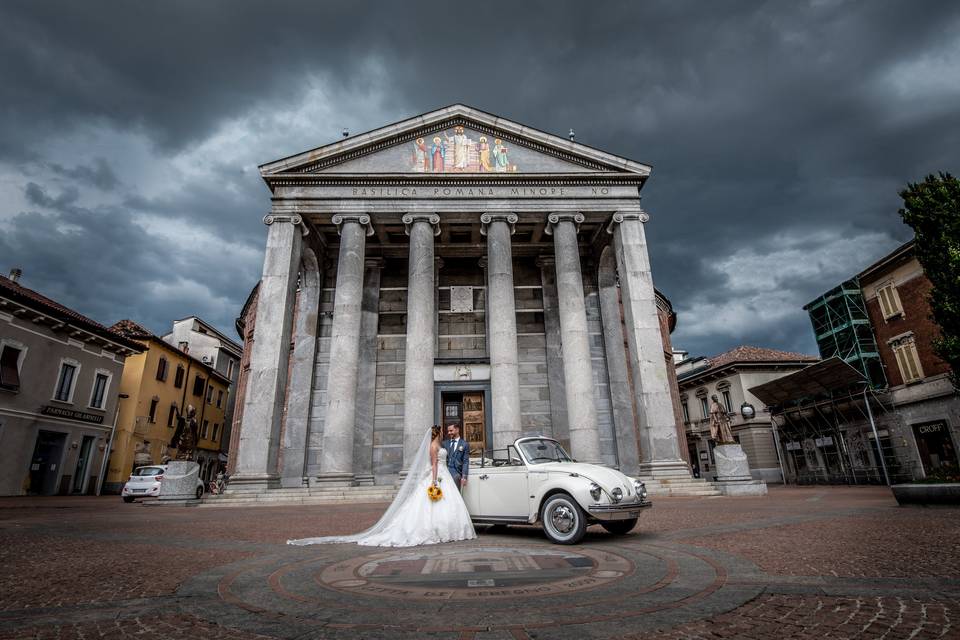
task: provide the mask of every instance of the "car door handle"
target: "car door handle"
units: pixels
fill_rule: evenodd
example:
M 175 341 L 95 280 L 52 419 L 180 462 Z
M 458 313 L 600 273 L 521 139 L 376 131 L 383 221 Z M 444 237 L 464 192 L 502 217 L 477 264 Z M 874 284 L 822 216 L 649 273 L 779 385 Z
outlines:
M 488 479 L 489 476 L 485 474 L 479 476 L 479 479 L 482 480 Z

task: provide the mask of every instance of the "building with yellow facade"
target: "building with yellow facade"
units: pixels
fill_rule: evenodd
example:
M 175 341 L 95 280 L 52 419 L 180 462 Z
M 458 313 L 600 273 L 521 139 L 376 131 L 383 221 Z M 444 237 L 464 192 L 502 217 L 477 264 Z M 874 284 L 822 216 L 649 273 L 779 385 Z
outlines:
M 148 464 L 160 464 L 168 456 L 173 457 L 177 452 L 168 447 L 175 431 L 178 415 L 185 415 L 191 405 L 195 408 L 199 439 L 194 458 L 200 465 L 201 479 L 208 481 L 214 478 L 221 463 L 219 450 L 223 436 L 230 380 L 213 367 L 170 344 L 132 320 L 123 320 L 110 327 L 113 331 L 142 345 L 145 351 L 126 359 L 119 387 L 120 399 L 119 411 L 104 491 L 118 493 L 134 468 Z

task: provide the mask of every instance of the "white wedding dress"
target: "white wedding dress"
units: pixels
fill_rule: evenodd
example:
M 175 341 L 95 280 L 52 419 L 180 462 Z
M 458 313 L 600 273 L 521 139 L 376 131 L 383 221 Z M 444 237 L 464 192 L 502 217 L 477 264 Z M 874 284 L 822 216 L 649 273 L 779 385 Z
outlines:
M 353 542 L 365 546 L 404 547 L 474 539 L 476 535 L 471 519 L 464 502 L 446 466 L 447 452 L 441 447 L 438 452 L 438 484 L 444 496 L 436 502 L 429 500 L 427 491 L 432 479 L 432 471 L 429 457 L 430 439 L 428 432 L 416 454 L 405 479 L 393 502 L 378 522 L 368 530 L 357 534 L 288 540 L 290 545 L 304 545 Z

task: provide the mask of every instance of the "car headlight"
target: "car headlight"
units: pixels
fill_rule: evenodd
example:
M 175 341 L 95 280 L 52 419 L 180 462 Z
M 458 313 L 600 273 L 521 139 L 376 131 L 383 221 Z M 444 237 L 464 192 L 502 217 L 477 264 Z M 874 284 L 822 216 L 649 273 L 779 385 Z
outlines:
M 594 500 L 599 500 L 601 495 L 601 487 L 595 483 L 591 483 L 589 491 L 591 496 Z
M 623 496 L 623 492 L 620 487 L 616 487 L 612 490 L 611 494 L 614 502 L 618 503 L 622 500 Z
M 638 480 L 633 480 L 633 482 L 636 494 L 641 501 L 646 500 L 647 496 L 647 492 L 644 483 Z

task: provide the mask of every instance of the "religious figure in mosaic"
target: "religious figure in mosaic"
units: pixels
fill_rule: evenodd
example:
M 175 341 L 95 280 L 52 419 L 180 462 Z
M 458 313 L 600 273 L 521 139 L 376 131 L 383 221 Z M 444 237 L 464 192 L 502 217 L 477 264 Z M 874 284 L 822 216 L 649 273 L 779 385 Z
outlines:
M 493 154 L 495 171 L 498 172 L 506 172 L 510 171 L 510 165 L 507 147 L 503 145 L 501 140 L 497 139 L 494 142 Z
M 720 404 L 716 395 L 711 396 L 712 403 L 710 409 L 710 423 L 711 437 L 719 444 L 734 444 L 735 442 L 730 426 L 730 418 L 726 408 Z
M 440 137 L 437 136 L 433 138 L 433 143 L 431 147 L 431 159 L 432 171 L 440 173 L 444 172 L 445 168 L 445 163 L 446 149 Z
M 489 172 L 493 171 L 493 167 L 491 163 L 491 157 L 490 146 L 486 136 L 480 136 L 478 146 L 479 154 L 479 163 L 481 172 Z
M 454 135 L 452 139 L 444 134 L 448 142 L 452 143 L 453 149 L 453 169 L 456 171 L 467 171 L 468 167 L 470 152 L 470 148 L 474 143 L 467 137 L 463 126 L 456 126 L 454 130 Z
M 422 137 L 416 139 L 414 146 L 413 157 L 413 163 L 412 167 L 414 172 L 429 172 L 430 168 L 430 163 L 428 159 L 428 151 L 423 138 Z

